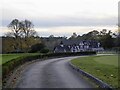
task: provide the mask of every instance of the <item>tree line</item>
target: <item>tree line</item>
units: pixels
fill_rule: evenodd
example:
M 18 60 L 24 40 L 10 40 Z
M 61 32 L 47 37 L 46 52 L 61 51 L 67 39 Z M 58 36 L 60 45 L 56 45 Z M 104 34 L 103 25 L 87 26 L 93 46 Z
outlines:
M 28 20 L 20 21 L 17 19 L 15 19 L 11 21 L 11 22 L 8 26 L 10 32 L 6 33 L 5 36 L 2 37 L 2 44 L 3 48 L 2 49 L 2 53 L 23 52 L 35 52 L 48 53 L 50 51 L 52 52 L 55 46 L 59 45 L 62 40 L 68 40 L 66 39 L 73 40 L 92 40 L 100 42 L 102 47 L 106 50 L 120 50 L 120 32 L 116 33 L 111 31 L 111 30 L 104 29 L 100 31 L 94 30 L 82 35 L 78 35 L 74 32 L 69 38 L 65 37 L 54 37 L 54 35 L 50 35 L 49 37 L 40 37 L 38 36 L 36 31 L 34 30 L 34 26 L 32 22 Z
M 73 35 L 68 39 L 72 39 L 75 40 L 73 39 L 80 40 L 92 40 L 97 41 L 101 43 L 101 48 L 102 46 L 105 50 L 118 49 L 119 51 L 120 44 L 119 40 L 120 42 L 120 33 L 118 32 L 113 32 L 110 30 L 104 29 L 100 31 L 94 30 L 82 35 L 82 36 L 75 34 L 77 33 L 73 33 Z

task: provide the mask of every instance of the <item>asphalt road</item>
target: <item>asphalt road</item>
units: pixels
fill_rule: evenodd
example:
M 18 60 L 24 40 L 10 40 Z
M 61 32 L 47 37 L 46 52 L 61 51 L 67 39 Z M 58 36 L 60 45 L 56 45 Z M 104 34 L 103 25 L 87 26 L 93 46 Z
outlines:
M 19 80 L 16 85 L 16 88 L 94 88 L 94 85 L 89 81 L 85 79 L 81 76 L 80 75 L 79 73 L 75 71 L 70 67 L 68 63 L 71 59 L 75 58 L 77 57 L 65 57 L 63 58 L 50 59 L 48 60 L 42 61 L 38 61 L 34 63 L 27 66 L 26 67 L 22 73 L 20 78 L 19 79 Z

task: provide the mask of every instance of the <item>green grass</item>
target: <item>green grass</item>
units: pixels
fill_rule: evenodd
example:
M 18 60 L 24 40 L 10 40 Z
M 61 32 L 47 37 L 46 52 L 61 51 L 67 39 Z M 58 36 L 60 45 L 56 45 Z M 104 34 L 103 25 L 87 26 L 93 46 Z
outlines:
M 97 58 L 99 57 L 95 58 L 94 59 L 94 60 L 102 64 L 114 65 L 114 66 L 118 67 L 118 56 L 114 56 L 116 55 L 112 56 L 106 56 L 102 57 L 104 56 Z
M 89 73 L 90 74 L 91 74 L 96 77 L 107 83 L 111 86 L 115 88 L 119 87 L 118 84 L 118 55 L 110 55 L 108 56 L 94 56 L 82 57 L 75 59 L 71 61 L 72 63 L 73 64 L 77 66 L 79 68 Z
M 0 65 L 5 63 L 11 60 L 16 58 L 25 56 L 38 55 L 40 53 L 21 53 L 19 54 L 0 54 Z

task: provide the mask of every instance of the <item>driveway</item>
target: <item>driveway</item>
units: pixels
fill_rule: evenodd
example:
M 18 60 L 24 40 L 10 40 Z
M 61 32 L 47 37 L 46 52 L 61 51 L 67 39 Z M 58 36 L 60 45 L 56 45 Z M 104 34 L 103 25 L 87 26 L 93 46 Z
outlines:
M 60 58 L 50 59 L 42 61 L 38 61 L 29 65 L 25 67 L 23 72 L 21 74 L 16 84 L 16 88 L 94 88 L 94 85 L 89 81 L 85 79 L 77 72 L 70 67 L 68 62 L 72 59 L 76 58 L 78 57 L 63 57 L 65 58 Z

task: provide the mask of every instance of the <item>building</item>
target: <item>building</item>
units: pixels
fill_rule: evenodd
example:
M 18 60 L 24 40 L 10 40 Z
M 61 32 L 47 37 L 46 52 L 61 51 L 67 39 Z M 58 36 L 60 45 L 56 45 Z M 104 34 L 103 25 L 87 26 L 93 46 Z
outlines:
M 90 41 L 86 40 L 79 41 L 77 40 L 63 40 L 65 41 L 61 41 L 61 43 L 59 45 L 55 46 L 54 51 L 54 53 L 68 52 L 74 52 L 87 51 L 101 51 L 105 50 L 102 48 L 100 43 L 96 41 L 88 40 Z

